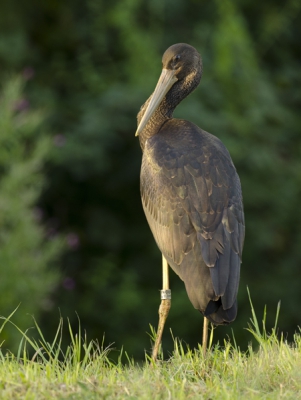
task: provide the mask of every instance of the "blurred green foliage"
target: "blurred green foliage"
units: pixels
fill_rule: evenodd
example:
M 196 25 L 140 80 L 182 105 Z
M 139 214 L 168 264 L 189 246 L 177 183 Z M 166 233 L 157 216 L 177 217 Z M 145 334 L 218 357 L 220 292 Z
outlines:
M 16 314 L 14 321 L 21 329 L 27 328 L 29 323 L 27 313 L 39 315 L 42 311 L 51 307 L 49 293 L 54 290 L 58 280 L 59 270 L 50 269 L 50 265 L 62 249 L 62 240 L 58 237 L 47 237 L 44 227 L 40 225 L 41 210 L 35 206 L 43 188 L 45 180 L 41 170 L 51 147 L 50 137 L 40 130 L 43 116 L 39 111 L 27 111 L 28 103 L 22 96 L 20 79 L 11 79 L 4 85 L 0 102 L 0 252 L 1 277 L 0 282 L 0 303 L 1 315 L 8 316 L 20 303 L 20 312 Z M 16 349 L 20 338 L 16 330 L 4 331 L 0 339 L 11 349 Z
M 279 324 L 281 330 L 292 334 L 300 322 L 298 306 L 301 300 L 299 273 L 301 262 L 301 214 L 299 207 L 301 196 L 301 121 L 300 26 L 299 22 L 301 4 L 297 0 L 256 2 L 249 0 L 202 1 L 188 0 L 116 0 L 60 1 L 56 0 L 18 2 L 1 0 L 0 29 L 0 79 L 5 79 L 7 72 L 19 72 L 27 81 L 25 92 L 31 109 L 46 107 L 49 113 L 46 125 L 54 133 L 50 161 L 44 171 L 49 182 L 38 202 L 44 214 L 44 222 L 49 229 L 66 234 L 69 250 L 62 256 L 58 266 L 63 277 L 52 298 L 53 308 L 45 312 L 41 323 L 53 330 L 57 323 L 56 312 L 58 308 L 76 324 L 76 309 L 89 336 L 101 338 L 105 331 L 107 342 L 115 342 L 117 349 L 123 345 L 130 354 L 142 357 L 144 348 L 149 349 L 148 324 L 156 325 L 161 283 L 161 259 L 142 211 L 139 192 L 140 147 L 134 136 L 136 125 L 135 115 L 155 86 L 160 70 L 162 52 L 175 42 L 186 42 L 196 47 L 203 56 L 204 73 L 200 87 L 176 110 L 175 116 L 188 119 L 222 139 L 232 156 L 242 181 L 247 227 L 239 296 L 239 315 L 233 327 L 237 341 L 242 345 L 247 341 L 244 329 L 250 316 L 246 286 L 250 288 L 255 308 L 267 303 L 270 309 L 282 300 Z M 164 340 L 168 349 L 168 327 L 192 346 L 200 340 L 202 319 L 189 303 L 182 282 L 172 274 L 173 303 Z M 227 328 L 219 328 L 216 332 L 220 338 L 232 332 Z

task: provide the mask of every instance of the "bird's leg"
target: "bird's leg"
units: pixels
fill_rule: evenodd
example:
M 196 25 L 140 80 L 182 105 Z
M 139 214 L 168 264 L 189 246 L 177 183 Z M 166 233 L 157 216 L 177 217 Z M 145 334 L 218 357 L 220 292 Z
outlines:
M 159 320 L 157 333 L 155 342 L 152 353 L 152 359 L 156 362 L 158 354 L 161 341 L 165 323 L 171 306 L 171 291 L 169 288 L 168 264 L 164 256 L 162 254 L 162 259 L 163 281 L 163 287 L 161 291 L 161 303 L 159 309 Z
M 207 355 L 206 354 L 207 349 L 208 335 L 208 330 L 209 320 L 205 317 L 204 316 L 203 331 L 202 346 L 203 352 L 203 356 Z

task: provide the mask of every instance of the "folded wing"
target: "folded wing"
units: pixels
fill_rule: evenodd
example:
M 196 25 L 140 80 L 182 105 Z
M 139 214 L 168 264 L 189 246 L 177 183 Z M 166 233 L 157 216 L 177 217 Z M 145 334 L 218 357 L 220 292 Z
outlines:
M 171 139 L 167 123 L 161 132 L 148 140 L 145 146 L 141 171 L 141 191 L 143 207 L 149 224 L 158 246 L 170 265 L 183 281 L 192 304 L 216 324 L 228 323 L 236 317 L 236 299 L 238 288 L 241 258 L 244 238 L 244 220 L 240 182 L 228 151 L 218 139 L 206 132 L 190 128 L 190 123 L 179 120 L 179 136 L 174 128 Z

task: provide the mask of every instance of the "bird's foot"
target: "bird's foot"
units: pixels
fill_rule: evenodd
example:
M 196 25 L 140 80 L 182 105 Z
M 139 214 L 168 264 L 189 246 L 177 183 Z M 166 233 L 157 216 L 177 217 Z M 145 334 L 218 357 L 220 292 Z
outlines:
M 163 290 L 161 291 L 161 303 L 159 309 L 159 320 L 157 333 L 152 353 L 152 358 L 155 362 L 157 359 L 159 350 L 162 338 L 164 327 L 169 311 L 171 307 L 171 291 L 169 290 Z M 162 292 L 170 292 L 168 293 L 162 293 Z

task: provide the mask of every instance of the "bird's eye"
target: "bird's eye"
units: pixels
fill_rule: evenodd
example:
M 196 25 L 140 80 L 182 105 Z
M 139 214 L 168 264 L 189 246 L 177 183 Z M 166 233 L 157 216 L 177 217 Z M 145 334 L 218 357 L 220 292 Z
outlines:
M 174 56 L 174 61 L 177 62 L 181 59 L 181 57 L 178 53 L 178 55 Z

